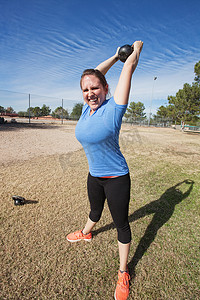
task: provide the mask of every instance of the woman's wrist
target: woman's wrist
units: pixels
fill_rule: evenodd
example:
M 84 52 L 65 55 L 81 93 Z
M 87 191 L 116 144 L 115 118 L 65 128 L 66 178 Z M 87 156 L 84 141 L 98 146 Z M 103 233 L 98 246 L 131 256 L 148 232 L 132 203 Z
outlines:
M 140 54 L 141 50 L 141 48 L 137 47 L 138 48 L 135 47 L 133 52 Z
M 117 62 L 119 59 L 118 55 L 114 55 L 114 60 Z
M 118 47 L 116 52 L 114 56 L 113 56 L 115 61 L 118 61 L 119 59 L 119 53 L 118 55 L 120 47 Z

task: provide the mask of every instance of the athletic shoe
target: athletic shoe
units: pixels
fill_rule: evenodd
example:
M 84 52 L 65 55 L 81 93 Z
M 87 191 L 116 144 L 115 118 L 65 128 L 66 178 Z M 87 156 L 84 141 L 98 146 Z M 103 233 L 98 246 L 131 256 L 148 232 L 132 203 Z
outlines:
M 90 242 L 92 240 L 92 236 L 91 232 L 87 234 L 83 234 L 82 231 L 83 230 L 80 230 L 73 233 L 69 233 L 71 234 L 67 235 L 67 240 L 70 242 L 77 242 L 83 240 Z
M 123 272 L 123 274 L 120 270 L 118 273 L 118 280 L 114 296 L 115 300 L 126 300 L 128 298 L 129 292 L 129 288 L 130 274 L 129 276 L 128 272 Z

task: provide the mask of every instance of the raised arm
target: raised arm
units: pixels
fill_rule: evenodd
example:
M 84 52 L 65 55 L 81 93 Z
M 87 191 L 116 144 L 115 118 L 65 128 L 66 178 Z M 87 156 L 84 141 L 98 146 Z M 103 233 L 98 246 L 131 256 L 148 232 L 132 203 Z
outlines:
M 135 70 L 137 66 L 139 59 L 140 54 L 142 50 L 143 45 L 143 41 L 137 41 L 133 43 L 134 50 L 130 56 L 129 56 L 125 62 L 122 70 L 120 76 L 114 95 L 114 99 L 116 103 L 121 105 L 128 104 L 129 96 L 131 85 L 131 81 L 133 73 Z
M 115 54 L 116 55 L 114 55 L 98 65 L 95 69 L 97 69 L 102 72 L 104 76 L 110 68 L 119 60 L 118 55 L 119 48 L 118 48 Z

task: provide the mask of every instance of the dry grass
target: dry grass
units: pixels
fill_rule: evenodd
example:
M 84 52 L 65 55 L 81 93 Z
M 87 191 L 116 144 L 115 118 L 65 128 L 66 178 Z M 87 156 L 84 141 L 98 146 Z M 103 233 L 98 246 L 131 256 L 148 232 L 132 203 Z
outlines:
M 115 229 L 108 208 L 106 204 L 102 217 L 95 230 L 92 243 L 82 243 L 71 244 L 66 241 L 66 234 L 83 226 L 88 216 L 89 207 L 87 199 L 86 182 L 88 168 L 87 163 L 83 150 L 77 150 L 69 153 L 55 151 L 47 155 L 33 155 L 24 160 L 17 158 L 9 163 L 1 163 L 0 175 L 1 185 L 1 273 L 2 283 L 0 299 L 91 299 L 95 300 L 104 299 L 112 299 L 116 283 L 119 260 Z M 121 147 L 129 165 L 132 179 L 132 184 L 130 210 L 130 222 L 133 239 L 130 253 L 129 266 L 132 278 L 131 283 L 130 299 L 199 299 L 199 225 L 200 165 L 199 161 L 200 153 L 200 136 L 189 135 L 170 129 L 148 128 L 140 128 L 124 126 L 120 137 Z M 11 197 L 15 194 L 20 195 L 29 200 L 28 204 L 19 207 L 14 206 Z M 66 132 L 69 127 L 59 127 L 53 129 L 59 134 L 60 130 Z M 5 132 L 3 137 L 9 137 L 9 132 Z M 51 139 L 49 132 L 47 137 Z

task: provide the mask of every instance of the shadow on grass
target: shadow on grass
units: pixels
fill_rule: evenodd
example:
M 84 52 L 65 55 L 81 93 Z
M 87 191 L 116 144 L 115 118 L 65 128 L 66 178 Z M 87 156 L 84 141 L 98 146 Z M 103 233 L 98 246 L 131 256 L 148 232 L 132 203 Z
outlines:
M 133 213 L 129 217 L 129 222 L 133 222 L 139 219 L 148 215 L 153 214 L 153 217 L 138 245 L 134 255 L 128 265 L 129 271 L 133 279 L 135 276 L 135 269 L 138 263 L 143 256 L 154 240 L 156 236 L 159 229 L 170 219 L 173 214 L 176 205 L 178 204 L 186 198 L 187 198 L 192 190 L 194 182 L 190 180 L 185 180 L 168 189 L 162 194 L 160 198 L 140 208 Z M 97 235 L 98 233 L 106 231 L 115 228 L 114 222 L 100 228 L 93 232 L 93 235 Z M 183 183 L 188 184 L 188 190 L 184 193 L 179 190 L 179 188 Z
M 138 245 L 134 255 L 129 263 L 129 267 L 130 273 L 135 278 L 135 269 L 138 263 L 143 256 L 154 240 L 156 236 L 159 229 L 170 219 L 173 214 L 176 205 L 183 201 L 186 197 L 187 198 L 192 190 L 194 182 L 190 180 L 185 180 L 168 189 L 163 193 L 159 199 L 152 202 L 144 206 L 136 211 L 130 216 L 129 221 L 132 222 L 143 217 L 147 215 L 153 214 L 153 217 Z M 184 183 L 188 184 L 188 190 L 184 193 L 179 190 L 179 187 Z

